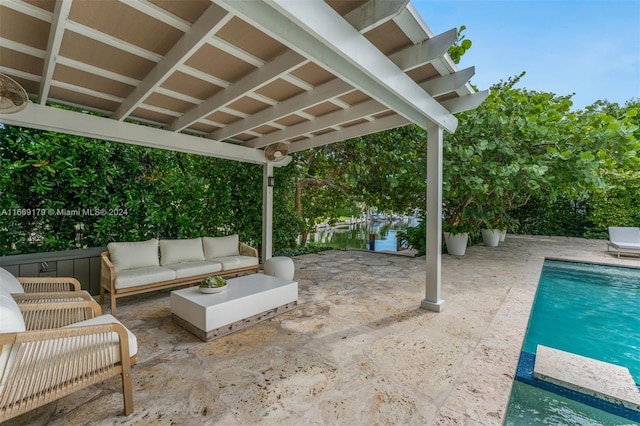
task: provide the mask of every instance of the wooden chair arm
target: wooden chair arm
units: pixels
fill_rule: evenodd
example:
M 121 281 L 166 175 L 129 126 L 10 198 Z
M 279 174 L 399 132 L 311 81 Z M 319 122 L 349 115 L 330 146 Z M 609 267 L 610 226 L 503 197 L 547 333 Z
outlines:
M 239 242 L 239 254 L 245 256 L 249 256 L 258 258 L 258 250 L 246 244 L 245 243 Z
M 89 301 L 94 300 L 87 292 L 82 291 L 78 292 L 74 291 L 61 292 L 35 293 L 15 293 L 11 295 L 17 303 L 59 302 Z
M 26 293 L 43 292 L 66 291 L 81 291 L 81 285 L 79 281 L 72 277 L 17 277 L 17 279 L 22 285 Z
M 85 301 L 67 302 L 45 302 L 23 303 L 18 304 L 24 318 L 25 326 L 28 331 L 59 328 L 68 325 L 96 317 L 102 314 L 102 308 L 94 301 Z

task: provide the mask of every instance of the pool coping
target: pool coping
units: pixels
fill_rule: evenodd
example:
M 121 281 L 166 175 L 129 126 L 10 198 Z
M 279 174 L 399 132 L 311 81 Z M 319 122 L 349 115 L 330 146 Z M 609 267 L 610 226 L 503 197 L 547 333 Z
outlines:
M 515 380 L 541 389 L 578 402 L 617 416 L 630 420 L 640 422 L 640 411 L 635 410 L 626 406 L 587 393 L 538 378 L 534 374 L 536 362 L 536 354 L 528 352 L 521 351 L 516 372 Z

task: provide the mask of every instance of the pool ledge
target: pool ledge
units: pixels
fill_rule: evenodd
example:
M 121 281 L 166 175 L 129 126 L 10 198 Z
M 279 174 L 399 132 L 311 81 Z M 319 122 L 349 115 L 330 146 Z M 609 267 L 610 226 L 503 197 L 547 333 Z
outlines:
M 533 374 L 535 378 L 541 380 L 620 405 L 632 410 L 640 412 L 640 392 L 627 368 L 544 346 L 538 344 L 536 353 Z

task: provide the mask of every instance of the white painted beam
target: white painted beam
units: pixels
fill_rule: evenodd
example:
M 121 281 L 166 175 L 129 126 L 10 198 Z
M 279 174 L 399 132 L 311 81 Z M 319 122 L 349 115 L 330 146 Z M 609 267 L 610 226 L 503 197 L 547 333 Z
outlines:
M 229 14 L 224 14 L 218 6 L 211 5 L 198 19 L 191 27 L 153 68 L 113 114 L 112 119 L 123 120 L 133 111 L 181 65 L 203 45 L 209 37 L 232 18 Z
M 333 126 L 338 126 L 343 123 L 358 119 L 362 117 L 378 113 L 387 110 L 387 107 L 374 100 L 369 100 L 343 110 L 339 110 L 296 125 L 290 126 L 282 130 L 272 132 L 258 138 L 250 141 L 246 146 L 257 148 L 263 147 L 275 142 L 291 139 L 301 135 L 313 133 L 313 132 Z
M 256 69 L 240 80 L 226 89 L 215 94 L 204 102 L 188 111 L 169 125 L 168 129 L 172 131 L 179 131 L 189 126 L 201 118 L 210 114 L 219 108 L 224 106 L 244 96 L 247 92 L 255 90 L 267 84 L 277 78 L 282 74 L 292 70 L 306 62 L 304 57 L 293 51 L 288 51 L 261 67 Z
M 307 149 L 314 148 L 335 142 L 378 132 L 410 124 L 410 121 L 399 115 L 392 115 L 377 120 L 347 127 L 337 131 L 311 137 L 307 140 L 303 141 L 299 141 L 292 143 L 289 153 L 298 152 Z
M 454 28 L 432 38 L 423 41 L 415 45 L 410 46 L 389 56 L 389 59 L 395 63 L 399 68 L 406 72 L 418 67 L 431 63 L 443 57 L 447 52 L 450 46 L 456 42 L 457 38 L 457 30 Z
M 427 81 L 420 83 L 420 86 L 428 92 L 433 98 L 450 92 L 458 90 L 464 86 L 475 73 L 475 67 L 470 67 L 453 73 L 431 79 Z
M 6 124 L 59 132 L 69 134 L 136 145 L 170 150 L 191 153 L 249 163 L 264 164 L 266 160 L 262 151 L 217 141 L 159 129 L 61 109 L 31 103 L 25 110 L 14 114 L 0 115 L 0 121 Z
M 211 133 L 209 136 L 213 139 L 218 140 L 225 140 L 267 122 L 275 121 L 281 118 L 321 103 L 332 98 L 356 90 L 347 83 L 339 79 L 335 79 L 318 86 L 312 90 L 300 94 L 264 110 L 250 116 L 242 120 L 237 121 Z
M 249 2 L 229 0 L 213 0 L 277 40 L 302 54 L 416 124 L 426 127 L 427 121 L 434 121 L 448 131 L 453 132 L 457 126 L 457 119 L 424 91 L 381 52 L 344 20 L 322 0 L 309 0 L 302 2 L 294 0 L 268 0 L 264 2 Z
M 56 59 L 58 56 L 65 28 L 72 2 L 72 0 L 60 0 L 56 2 L 49 33 L 47 52 L 40 82 L 38 99 L 40 104 L 46 104 L 56 63 Z
M 442 106 L 444 107 L 452 113 L 456 113 L 474 109 L 476 108 L 489 96 L 490 92 L 489 90 L 486 90 L 478 92 L 458 98 L 455 98 L 444 101 L 441 102 Z
M 410 0 L 370 0 L 345 15 L 344 19 L 352 25 L 355 29 L 361 33 L 365 33 L 391 20 L 403 11 Z

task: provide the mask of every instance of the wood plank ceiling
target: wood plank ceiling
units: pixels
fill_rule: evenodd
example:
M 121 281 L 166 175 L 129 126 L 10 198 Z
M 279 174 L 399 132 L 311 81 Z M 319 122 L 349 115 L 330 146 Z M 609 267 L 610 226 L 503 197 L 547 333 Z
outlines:
M 456 39 L 455 29 L 435 37 L 412 6 L 403 0 L 308 0 L 304 2 L 285 0 L 251 1 L 219 0 L 1 0 L 0 5 L 0 71 L 23 85 L 33 102 L 23 113 L 0 116 L 2 122 L 45 128 L 57 127 L 46 122 L 61 121 L 58 115 L 47 116 L 51 104 L 68 105 L 100 115 L 95 136 L 109 136 L 111 125 L 115 140 L 153 146 L 154 133 L 143 133 L 128 140 L 131 126 L 152 126 L 163 141 L 155 146 L 253 162 L 263 162 L 262 148 L 283 141 L 294 152 L 415 122 L 423 127 L 428 119 L 453 132 L 457 122 L 452 113 L 476 107 L 488 93 L 475 93 L 468 83 L 474 69 L 458 70 L 445 52 Z M 64 129 L 72 131 L 79 116 L 75 114 Z M 77 134 L 94 134 L 79 122 Z

